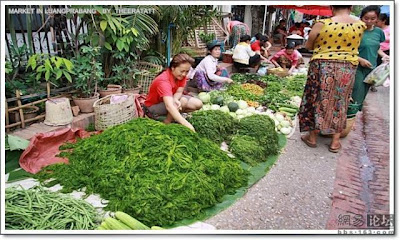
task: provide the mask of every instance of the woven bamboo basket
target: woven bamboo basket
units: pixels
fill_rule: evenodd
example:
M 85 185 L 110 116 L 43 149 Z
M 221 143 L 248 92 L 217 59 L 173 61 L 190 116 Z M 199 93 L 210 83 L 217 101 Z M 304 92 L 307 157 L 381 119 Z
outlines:
M 144 93 L 148 93 L 149 88 L 151 84 L 151 83 L 154 79 L 162 70 L 162 66 L 146 62 L 139 62 L 136 66 L 136 68 L 140 70 L 141 74 L 139 75 L 138 84 L 142 86 L 142 92 Z
M 291 75 L 288 73 L 288 69 L 285 69 L 282 71 L 277 70 L 280 68 L 271 68 L 273 69 L 268 69 L 267 72 L 267 74 L 271 74 L 281 77 L 285 77 Z
M 95 130 L 104 130 L 109 127 L 125 123 L 129 121 L 138 116 L 136 107 L 135 102 L 135 98 L 133 94 L 112 94 L 98 100 L 93 104 L 95 115 Z M 128 96 L 126 100 L 119 103 L 111 104 L 111 98 L 114 96 L 120 97 Z

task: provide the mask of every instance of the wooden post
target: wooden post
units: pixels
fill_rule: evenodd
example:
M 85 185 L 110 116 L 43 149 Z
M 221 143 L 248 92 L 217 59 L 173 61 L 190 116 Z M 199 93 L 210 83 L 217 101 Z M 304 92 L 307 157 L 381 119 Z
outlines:
M 5 110 L 6 122 L 6 126 L 10 124 L 9 119 L 8 104 L 7 100 L 5 103 Z M 8 128 L 6 128 L 6 132 L 9 133 L 10 131 L 10 129 Z
M 24 128 L 25 128 L 25 123 L 24 119 L 23 108 L 20 108 L 19 110 L 21 123 L 21 127 Z M 17 99 L 17 103 L 18 107 L 21 107 L 22 105 L 20 97 L 20 90 L 16 90 L 16 96 L 18 100 Z

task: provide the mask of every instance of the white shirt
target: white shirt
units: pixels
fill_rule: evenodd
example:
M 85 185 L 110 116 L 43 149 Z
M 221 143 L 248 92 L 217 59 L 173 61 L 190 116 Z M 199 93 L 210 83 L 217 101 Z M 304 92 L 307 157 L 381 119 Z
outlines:
M 230 78 L 224 77 L 222 77 L 215 74 L 217 70 L 218 60 L 211 55 L 208 55 L 199 63 L 195 70 L 198 71 L 202 71 L 206 73 L 208 78 L 213 81 L 218 82 L 224 82 Z
M 250 45 L 244 42 L 239 42 L 241 43 L 237 44 L 234 50 L 232 58 L 233 58 L 233 60 L 239 63 L 245 64 L 248 65 L 249 63 L 249 58 L 255 55 L 256 53 L 253 51 L 252 50 Z

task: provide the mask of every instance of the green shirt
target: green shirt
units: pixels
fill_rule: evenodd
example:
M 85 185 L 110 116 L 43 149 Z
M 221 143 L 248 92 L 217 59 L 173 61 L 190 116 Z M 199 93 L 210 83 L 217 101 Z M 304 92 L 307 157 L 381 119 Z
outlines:
M 358 50 L 359 50 L 359 57 L 361 57 L 367 60 L 372 64 L 372 68 L 375 68 L 377 64 L 378 51 L 380 48 L 380 43 L 385 41 L 385 37 L 384 33 L 380 28 L 376 27 L 375 27 L 371 30 L 365 30 Z

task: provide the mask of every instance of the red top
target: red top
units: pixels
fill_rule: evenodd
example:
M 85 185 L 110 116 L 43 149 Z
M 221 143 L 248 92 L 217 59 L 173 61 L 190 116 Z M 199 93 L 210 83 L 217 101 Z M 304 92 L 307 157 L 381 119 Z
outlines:
M 155 78 L 151 84 L 150 89 L 149 87 L 149 92 L 144 103 L 146 107 L 149 107 L 158 103 L 163 102 L 163 97 L 168 96 L 174 97 L 173 96 L 177 91 L 179 87 L 183 87 L 186 85 L 187 79 L 187 78 L 182 79 L 184 80 L 176 80 L 173 76 L 171 71 L 168 67 L 168 69 Z
M 295 65 L 297 65 L 298 60 L 298 56 L 296 52 L 297 51 L 292 51 L 294 52 L 290 55 L 287 54 L 286 49 L 283 49 L 281 50 L 274 55 L 271 59 L 272 60 L 273 60 L 277 61 L 281 55 L 282 56 L 283 56 L 290 60 L 292 62 L 292 66 Z
M 261 51 L 261 47 L 260 42 L 261 41 L 258 40 L 254 41 L 251 45 L 251 49 L 254 51 Z
M 297 28 L 294 24 L 289 30 L 290 35 L 292 32 L 297 30 L 301 32 L 301 34 L 299 35 L 303 36 L 304 34 L 304 29 L 300 27 L 301 28 Z

